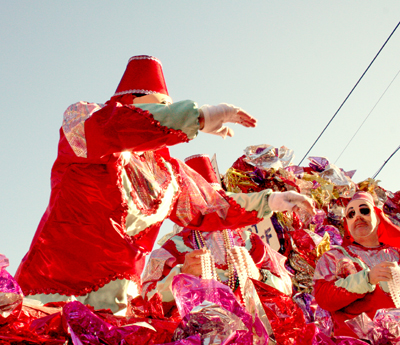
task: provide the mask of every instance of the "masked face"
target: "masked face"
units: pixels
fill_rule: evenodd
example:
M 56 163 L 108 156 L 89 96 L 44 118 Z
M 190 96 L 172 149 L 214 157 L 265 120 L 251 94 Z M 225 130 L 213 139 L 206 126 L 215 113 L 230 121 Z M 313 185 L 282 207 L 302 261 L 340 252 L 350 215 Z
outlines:
M 134 98 L 133 100 L 133 104 L 148 103 L 157 103 L 169 105 L 173 103 L 171 98 L 167 95 L 159 93 L 152 93 L 154 94 L 150 94 L 143 96 Z
M 377 230 L 379 222 L 373 206 L 366 201 L 361 199 L 351 201 L 347 207 L 346 212 L 346 219 L 350 233 L 356 242 L 363 245 L 371 245 L 369 246 L 379 245 Z

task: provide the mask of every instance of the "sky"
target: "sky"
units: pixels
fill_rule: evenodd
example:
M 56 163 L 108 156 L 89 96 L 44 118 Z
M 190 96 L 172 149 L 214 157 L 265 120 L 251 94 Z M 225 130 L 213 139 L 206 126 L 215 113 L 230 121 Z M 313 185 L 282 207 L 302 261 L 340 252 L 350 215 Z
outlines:
M 0 60 L 1 112 L 0 125 L 1 165 L 0 252 L 10 259 L 9 273 L 14 274 L 29 246 L 48 203 L 50 192 L 50 171 L 57 154 L 57 146 L 63 113 L 68 106 L 78 101 L 105 102 L 112 96 L 131 56 L 145 54 L 158 57 L 162 62 L 169 92 L 174 101 L 189 99 L 196 101 L 199 105 L 229 103 L 241 107 L 259 120 L 255 130 L 232 125 L 236 136 L 226 139 L 201 133 L 192 142 L 171 147 L 171 155 L 180 159 L 199 153 L 216 154 L 220 172 L 224 173 L 248 146 L 263 144 L 288 147 L 295 152 L 294 165 L 299 163 L 396 26 L 400 17 L 400 2 L 396 0 L 368 1 L 338 0 L 334 1 L 320 0 L 190 1 L 104 1 L 12 1 L 0 0 Z M 399 145 L 400 114 L 400 77 L 395 78 L 400 68 L 400 29 L 398 29 L 308 156 L 322 156 L 346 171 L 357 170 L 352 180 L 359 182 L 373 176 Z M 400 166 L 400 151 L 392 157 L 378 177 L 383 188 L 394 192 L 400 189 L 398 174 Z M 162 226 L 161 236 L 173 228 L 170 221 Z M 305 159 L 301 166 L 309 165 Z

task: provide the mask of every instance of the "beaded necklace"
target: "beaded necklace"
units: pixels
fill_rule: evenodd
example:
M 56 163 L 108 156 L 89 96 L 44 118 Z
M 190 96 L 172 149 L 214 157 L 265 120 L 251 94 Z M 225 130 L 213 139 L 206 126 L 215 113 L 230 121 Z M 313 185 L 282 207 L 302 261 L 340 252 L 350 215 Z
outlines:
M 208 275 L 211 270 L 213 274 L 215 279 L 229 286 L 233 292 L 235 291 L 239 285 L 239 281 L 237 271 L 234 264 L 229 255 L 230 252 L 234 246 L 232 234 L 230 230 L 226 229 L 222 231 L 223 240 L 223 244 L 217 240 L 216 241 L 221 252 L 225 254 L 225 260 L 227 264 L 228 268 L 228 280 L 224 282 L 222 281 L 216 272 L 215 267 L 215 261 L 213 257 L 207 247 L 206 242 L 200 231 L 196 230 L 192 231 L 194 239 L 194 243 L 197 245 L 197 249 L 201 249 L 206 248 L 209 254 L 201 256 L 202 264 L 202 269 L 205 274 L 201 274 L 204 279 L 210 279 L 203 276 Z M 209 268 L 205 266 L 210 265 Z
M 216 272 L 215 265 L 215 261 L 210 251 L 207 247 L 205 240 L 201 233 L 197 230 L 193 230 L 193 237 L 198 249 L 207 249 L 207 255 L 201 255 L 202 277 L 204 279 L 215 279 L 229 286 L 233 292 L 239 285 L 243 301 L 245 301 L 245 285 L 248 278 L 258 279 L 255 272 L 252 272 L 251 267 L 254 266 L 253 260 L 245 247 L 237 246 L 234 245 L 232 234 L 230 230 L 222 230 L 224 246 L 216 237 L 216 241 L 222 253 L 225 253 L 225 260 L 228 266 L 228 282 L 222 282 Z

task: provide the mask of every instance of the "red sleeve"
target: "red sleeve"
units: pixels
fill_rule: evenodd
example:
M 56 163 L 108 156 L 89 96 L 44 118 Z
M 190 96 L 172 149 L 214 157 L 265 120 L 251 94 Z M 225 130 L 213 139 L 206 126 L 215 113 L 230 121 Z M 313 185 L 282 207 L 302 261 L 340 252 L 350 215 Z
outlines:
M 212 187 L 202 176 L 182 162 L 176 159 L 170 159 L 169 161 L 172 165 L 180 187 L 180 193 L 175 201 L 169 217 L 174 222 L 180 226 L 195 230 L 210 231 L 228 229 L 235 229 L 259 223 L 262 219 L 257 217 L 258 211 L 248 211 L 242 207 L 232 198 L 227 195 L 223 190 L 215 191 Z M 224 210 L 223 215 L 217 210 Z
M 343 288 L 335 286 L 335 281 L 327 281 L 323 279 L 315 280 L 314 291 L 316 301 L 320 307 L 326 310 L 331 312 L 339 310 L 347 306 L 357 300 L 363 298 L 366 294 L 353 293 Z
M 147 111 L 137 108 L 132 105 L 123 105 L 117 102 L 113 102 L 93 114 L 90 118 L 85 121 L 85 135 L 87 143 L 88 158 L 96 158 L 115 153 L 129 150 L 138 151 L 158 150 L 166 146 L 171 146 L 180 143 L 190 141 L 184 132 L 163 126 Z
M 195 230 L 210 231 L 228 229 L 235 229 L 259 223 L 263 219 L 257 218 L 257 211 L 247 211 L 232 199 L 222 192 L 225 199 L 229 202 L 230 206 L 225 219 L 222 218 L 215 212 L 204 215 L 199 212 L 191 221 L 188 225 L 183 224 L 176 214 L 176 208 L 173 209 L 169 217 L 172 221 L 181 226 Z

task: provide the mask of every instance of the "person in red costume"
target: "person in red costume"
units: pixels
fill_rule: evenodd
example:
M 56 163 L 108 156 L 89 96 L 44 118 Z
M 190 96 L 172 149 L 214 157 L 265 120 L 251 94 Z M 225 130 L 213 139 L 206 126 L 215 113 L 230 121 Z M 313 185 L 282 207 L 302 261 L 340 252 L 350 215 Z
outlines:
M 29 250 L 21 262 L 15 277 L 25 294 L 45 302 L 69 299 L 72 295 L 84 303 L 98 308 L 110 308 L 114 313 L 125 306 L 127 292 L 131 285 L 138 290 L 146 256 L 152 249 L 162 223 L 168 217 L 179 225 L 197 228 L 212 226 L 218 229 L 256 223 L 270 212 L 267 201 L 268 193 L 239 197 L 216 192 L 207 184 L 201 185 L 197 184 L 197 175 L 183 163 L 169 156 L 168 147 L 194 139 L 199 131 L 224 137 L 235 134 L 223 123 L 238 123 L 246 127 L 256 127 L 256 120 L 240 108 L 225 103 L 215 106 L 205 105 L 200 108 L 192 101 L 172 102 L 165 83 L 161 62 L 153 56 L 142 55 L 131 58 L 113 97 L 104 104 L 81 102 L 71 105 L 65 112 L 61 129 L 57 158 L 52 169 L 50 202 L 41 220 Z
M 314 276 L 314 291 L 316 300 L 320 307 L 330 312 L 334 323 L 334 336 L 351 336 L 357 338 L 356 334 L 345 324 L 346 320 L 351 319 L 364 312 L 372 319 L 379 308 L 396 308 L 390 296 L 387 282 L 392 279 L 391 268 L 396 266 L 400 259 L 400 228 L 391 223 L 379 208 L 375 206 L 372 196 L 366 192 L 357 192 L 346 207 L 346 214 L 344 222 L 345 234 L 342 246 L 336 246 L 322 255 L 317 264 Z
M 162 293 L 163 302 L 168 303 L 174 300 L 170 287 L 174 276 L 181 273 L 191 274 L 198 277 L 202 276 L 201 257 L 210 253 L 214 259 L 218 279 L 231 287 L 236 294 L 239 290 L 237 271 L 234 266 L 230 252 L 237 262 L 238 256 L 233 247 L 246 247 L 252 259 L 247 262 L 248 270 L 256 280 L 263 281 L 288 295 L 292 293 L 291 279 L 284 266 L 285 258 L 266 244 L 259 236 L 245 229 L 222 229 L 218 230 L 214 228 L 202 229 L 196 229 L 184 228 L 165 242 L 161 248 L 153 251 L 148 262 L 143 278 L 143 287 L 142 294 L 150 298 L 156 292 Z M 218 180 L 214 172 L 208 155 L 201 154 L 185 158 L 185 163 L 196 171 L 216 190 L 222 190 Z M 198 181 L 203 180 L 198 177 Z
M 286 258 L 274 250 L 256 234 L 242 228 L 217 230 L 212 228 L 204 229 L 193 229 L 185 228 L 169 238 L 159 249 L 152 252 L 143 275 L 143 282 L 142 297 L 150 299 L 157 293 L 161 294 L 164 312 L 168 315 L 173 315 L 178 311 L 171 285 L 174 277 L 182 273 L 207 279 L 208 272 L 214 272 L 214 278 L 229 287 L 240 301 L 242 298 L 244 281 L 245 277 L 241 271 L 247 272 L 247 276 L 257 281 L 255 288 L 268 316 L 270 322 L 269 333 L 271 337 L 271 329 L 278 344 L 299 344 L 305 321 L 303 313 L 291 299 L 292 293 L 292 284 L 290 276 L 285 267 Z M 213 170 L 208 156 L 203 154 L 191 156 L 185 159 L 185 163 L 196 171 L 217 190 L 222 189 Z M 276 200 L 270 200 L 269 206 L 273 212 L 277 209 Z M 205 256 L 212 256 L 209 269 L 205 261 Z M 282 327 L 282 323 L 286 323 L 286 327 Z M 283 196 L 287 192 L 277 195 Z M 284 314 L 284 320 L 280 319 Z

